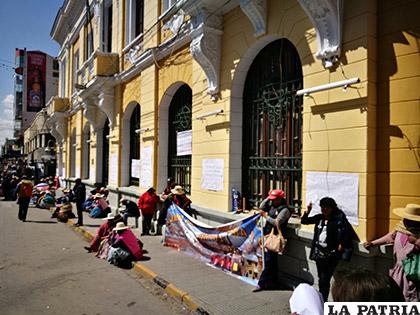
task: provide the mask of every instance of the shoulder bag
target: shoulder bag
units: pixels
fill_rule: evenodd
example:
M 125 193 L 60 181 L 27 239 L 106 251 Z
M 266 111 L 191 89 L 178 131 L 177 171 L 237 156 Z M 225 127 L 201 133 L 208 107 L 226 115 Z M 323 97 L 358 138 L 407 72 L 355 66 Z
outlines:
M 276 220 L 276 225 L 272 229 L 270 233 L 270 234 L 264 236 L 264 247 L 268 250 L 272 252 L 277 252 L 275 253 L 281 254 L 284 252 L 287 241 L 282 234 L 281 230 L 278 225 Z M 276 236 L 274 233 L 274 229 L 277 229 L 278 233 Z
M 402 264 L 404 272 L 408 280 L 410 280 L 414 282 L 419 282 L 420 280 L 420 254 L 416 254 L 410 253 L 412 254 L 408 254 L 406 258 L 402 260 Z

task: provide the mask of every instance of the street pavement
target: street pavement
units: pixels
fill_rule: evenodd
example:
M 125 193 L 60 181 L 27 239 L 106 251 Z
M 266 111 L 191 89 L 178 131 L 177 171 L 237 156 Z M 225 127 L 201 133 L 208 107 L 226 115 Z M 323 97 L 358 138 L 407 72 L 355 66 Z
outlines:
M 27 222 L 22 222 L 17 219 L 17 203 L 0 201 L 0 315 L 41 314 L 72 314 L 79 315 L 134 314 L 191 314 L 191 311 L 164 293 L 161 288 L 146 279 L 139 278 L 133 270 L 126 270 L 120 269 L 106 262 L 86 253 L 83 247 L 86 243 L 82 238 L 64 225 L 50 218 L 50 213 L 46 210 L 30 208 L 27 217 Z
M 54 314 L 65 314 L 70 309 L 55 300 L 69 299 L 73 309 L 81 310 L 71 314 L 112 314 L 111 309 L 121 314 L 166 314 L 169 310 L 173 315 L 187 311 L 181 308 L 151 281 L 146 279 L 139 279 L 140 283 L 133 280 L 134 272 L 119 269 L 83 251 L 83 246 L 87 245 L 77 233 L 73 233 L 68 224 L 56 223 L 47 211 L 33 208 L 29 210 L 26 224 L 17 220 L 17 206 L 0 201 L 0 234 L 3 240 L 7 238 L 9 244 L 5 245 L 3 241 L 0 249 L 0 311 L 5 304 L 10 309 L 9 313 L 0 312 L 0 314 L 38 314 L 32 310 L 39 310 L 39 314 L 46 314 L 46 309 L 62 310 Z M 141 268 L 149 271 L 178 289 L 176 292 L 184 292 L 199 306 L 202 313 L 234 315 L 261 314 L 290 314 L 289 301 L 292 292 L 287 290 L 252 292 L 253 286 L 203 263 L 196 259 L 176 250 L 162 246 L 162 236 L 140 236 L 140 230 L 133 227 L 133 231 L 142 241 L 150 259 L 137 263 Z M 75 230 L 79 232 L 85 231 L 94 235 L 102 220 L 89 218 L 84 212 L 84 226 Z M 29 298 L 31 312 L 25 312 L 25 306 L 16 308 L 21 296 Z M 131 293 L 129 298 L 117 289 L 126 286 Z M 161 304 L 165 297 L 170 309 L 165 310 Z M 12 280 L 17 271 L 21 274 L 18 281 Z M 108 295 L 95 297 L 95 292 L 104 292 Z M 129 225 L 134 226 L 134 219 L 129 217 Z M 150 309 L 156 304 L 157 309 L 162 307 L 163 311 Z M 8 277 L 3 277 L 4 270 L 7 270 Z M 26 283 L 21 290 L 19 283 Z M 144 306 L 143 296 L 149 308 Z M 156 296 L 150 296 L 151 289 Z M 109 289 L 109 284 L 113 284 L 113 289 Z M 144 293 L 144 287 L 150 288 Z M 85 302 L 79 303 L 79 298 Z

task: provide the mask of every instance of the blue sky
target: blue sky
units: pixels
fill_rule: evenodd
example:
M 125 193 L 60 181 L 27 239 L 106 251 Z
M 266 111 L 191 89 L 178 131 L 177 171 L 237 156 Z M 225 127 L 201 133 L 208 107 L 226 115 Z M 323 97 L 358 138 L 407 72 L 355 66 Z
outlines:
M 58 44 L 50 38 L 50 31 L 56 15 L 64 0 L 2 0 L 0 4 L 0 144 L 3 143 L 5 137 L 11 137 L 13 124 L 13 76 L 14 72 L 9 68 L 2 65 L 13 66 L 14 60 L 15 48 L 27 48 L 27 50 L 41 50 L 53 56 L 57 55 L 59 48 Z

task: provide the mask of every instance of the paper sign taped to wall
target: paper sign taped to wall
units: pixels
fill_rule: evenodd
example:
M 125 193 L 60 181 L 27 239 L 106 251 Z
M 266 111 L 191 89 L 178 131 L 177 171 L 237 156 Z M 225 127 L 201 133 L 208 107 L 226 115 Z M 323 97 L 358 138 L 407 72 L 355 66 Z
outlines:
M 118 157 L 116 154 L 112 154 L 109 159 L 109 182 L 115 184 L 117 183 L 118 179 Z
M 141 151 L 140 168 L 140 186 L 144 188 L 148 188 L 148 187 L 152 186 L 152 147 L 150 146 L 146 146 L 148 147 L 144 147 Z
M 138 178 L 140 178 L 140 170 L 141 166 L 140 163 L 140 159 L 132 159 L 131 162 L 131 177 Z
M 201 188 L 210 190 L 219 191 L 223 191 L 224 173 L 224 159 L 202 159 L 202 169 Z
M 319 201 L 324 197 L 330 197 L 334 199 L 339 207 L 346 215 L 349 222 L 355 225 L 358 225 L 358 197 L 359 177 L 359 173 L 344 173 L 322 172 L 306 172 L 306 204 L 312 203 L 312 207 L 311 216 L 320 213 Z
M 191 155 L 192 153 L 192 130 L 185 130 L 187 131 L 177 132 L 177 156 Z

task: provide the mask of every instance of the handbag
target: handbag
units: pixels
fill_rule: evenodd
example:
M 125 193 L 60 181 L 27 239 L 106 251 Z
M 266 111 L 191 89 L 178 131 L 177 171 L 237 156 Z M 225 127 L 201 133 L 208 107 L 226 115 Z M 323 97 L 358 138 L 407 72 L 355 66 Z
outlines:
M 326 248 L 321 247 L 318 243 L 316 243 L 310 255 L 310 259 L 316 261 L 324 261 L 328 260 L 336 255 L 338 253 L 334 250 L 330 250 Z
M 284 252 L 287 241 L 282 234 L 280 229 L 277 224 L 276 224 L 275 228 L 273 228 L 272 229 L 270 233 L 270 234 L 264 236 L 264 248 L 272 252 L 277 252 L 275 253 L 281 254 Z M 278 231 L 278 234 L 276 235 L 275 236 L 274 231 L 276 227 Z
M 410 253 L 412 254 L 408 254 L 406 258 L 402 260 L 402 264 L 404 272 L 408 280 L 410 280 L 414 282 L 419 282 L 420 280 L 420 254 L 414 254 Z

